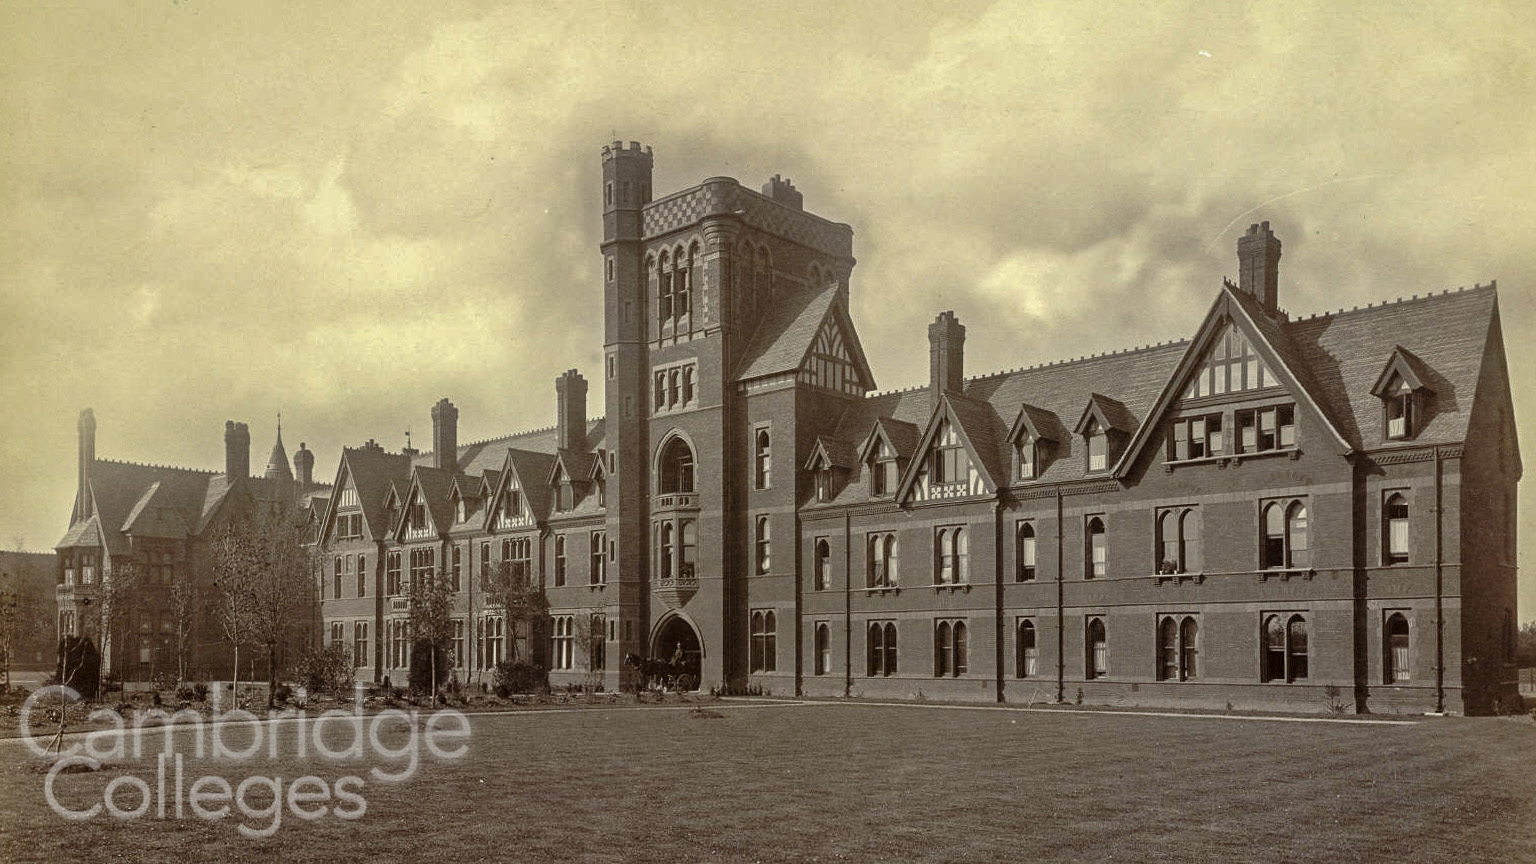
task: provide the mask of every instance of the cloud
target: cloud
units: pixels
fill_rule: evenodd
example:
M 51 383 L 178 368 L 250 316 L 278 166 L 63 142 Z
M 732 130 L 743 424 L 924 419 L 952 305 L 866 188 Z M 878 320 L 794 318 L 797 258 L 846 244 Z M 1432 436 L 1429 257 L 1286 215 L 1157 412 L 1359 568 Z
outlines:
M 74 411 L 96 407 L 103 456 L 220 465 L 222 419 L 251 419 L 257 431 L 280 409 L 328 473 L 340 445 L 374 437 L 395 448 L 442 395 L 460 404 L 465 436 L 486 437 L 551 422 L 553 376 L 575 365 L 593 378 L 592 411 L 600 412 L 599 147 L 616 137 L 654 146 L 658 193 L 727 173 L 754 188 L 773 172 L 793 176 L 811 210 L 855 228 L 854 318 L 882 386 L 910 386 L 926 378 L 925 324 L 950 307 L 967 323 L 971 373 L 1187 336 L 1234 265 L 1234 241 L 1250 220 L 1269 219 L 1283 240 L 1282 303 L 1313 312 L 1500 277 L 1512 370 L 1534 368 L 1531 154 L 1536 128 L 1522 97 L 1536 91 L 1535 13 L 1522 6 L 1172 5 L 1091 9 L 1067 3 L 1001 2 L 955 10 L 877 5 L 452 4 L 383 10 L 370 5 L 199 7 L 153 4 L 81 10 L 10 6 L 0 13 L 0 232 L 1 394 L 12 418 L 0 452 L 16 503 L 0 504 L 0 526 L 19 524 L 35 546 L 56 540 L 71 492 Z M 1531 407 L 1528 382 L 1516 398 L 1522 417 Z

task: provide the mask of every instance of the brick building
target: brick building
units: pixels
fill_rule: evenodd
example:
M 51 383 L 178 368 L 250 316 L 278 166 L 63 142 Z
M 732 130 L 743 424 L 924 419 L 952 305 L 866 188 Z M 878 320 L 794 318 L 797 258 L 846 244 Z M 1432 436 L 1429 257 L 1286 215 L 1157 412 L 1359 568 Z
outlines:
M 596 680 L 617 687 L 624 655 L 686 658 L 702 686 L 757 687 L 776 694 L 1263 708 L 1483 712 L 1515 698 L 1515 489 L 1521 471 L 1494 285 L 1297 318 L 1279 307 L 1280 242 L 1263 222 L 1238 241 L 1239 282 L 1220 282 L 1202 324 L 1188 340 L 967 379 L 964 325 L 945 312 L 929 328 L 931 372 L 928 386 L 878 395 L 849 311 L 852 229 L 804 211 L 801 192 L 776 176 L 758 193 L 724 177 L 653 200 L 651 150 L 618 142 L 603 149 L 604 420 L 587 417 L 587 382 L 572 369 L 556 381 L 557 426 L 460 446 L 457 409 L 445 399 L 433 407 L 433 452 L 391 454 L 373 442 L 344 450 L 320 531 L 325 639 L 352 647 L 363 677 L 403 676 L 410 652 L 404 625 L 412 582 L 441 570 L 458 586 L 453 654 L 462 679 L 477 680 L 512 647 L 549 665 L 554 683 Z M 531 632 L 516 632 L 484 598 L 478 575 L 506 561 L 545 586 L 552 617 Z
M 250 475 L 250 433 L 247 423 L 228 421 L 225 426 L 225 471 L 219 472 L 100 459 L 96 455 L 96 421 L 92 409 L 84 409 L 78 423 L 77 493 L 67 532 L 56 546 L 57 635 L 88 635 L 101 648 L 104 666 L 125 681 L 149 681 L 178 669 L 176 632 L 179 622 L 171 592 L 179 576 L 185 576 L 197 599 L 189 625 L 187 669 L 193 677 L 231 679 L 234 654 L 211 610 L 213 575 L 208 552 L 232 521 L 259 509 L 295 506 L 323 510 L 327 486 L 313 482 L 314 455 L 302 442 L 290 465 L 279 427 L 263 476 Z M 125 566 L 134 566 L 139 576 L 129 607 L 103 639 L 101 610 L 104 584 Z M 241 676 L 266 672 L 263 651 L 243 654 Z

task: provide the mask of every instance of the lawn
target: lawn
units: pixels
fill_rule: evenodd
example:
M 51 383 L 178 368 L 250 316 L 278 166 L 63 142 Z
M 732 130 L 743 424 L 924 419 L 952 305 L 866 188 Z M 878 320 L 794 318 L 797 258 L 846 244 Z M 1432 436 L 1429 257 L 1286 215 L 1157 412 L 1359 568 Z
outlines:
M 1536 861 L 1536 724 L 1528 718 L 1444 718 L 1392 725 L 1357 725 L 1103 712 L 976 710 L 913 706 L 724 703 L 703 712 L 674 708 L 585 709 L 473 716 L 467 757 L 441 761 L 425 758 L 414 778 L 394 785 L 365 780 L 366 813 L 360 819 L 302 821 L 288 812 L 270 840 L 246 839 L 236 826 L 272 823 L 235 814 L 222 821 L 97 818 L 70 823 L 48 810 L 36 761 L 16 741 L 0 743 L 0 860 L 418 861 L 1020 861 L 1025 860 Z M 376 757 L 340 764 L 297 758 L 286 738 L 278 758 L 239 762 L 187 759 L 184 774 L 218 773 L 235 783 L 250 775 L 337 777 L 400 764 Z M 58 798 L 71 808 L 88 807 L 115 776 L 134 775 L 155 786 L 155 758 L 127 759 L 101 772 L 61 775 Z M 404 722 L 385 723 L 387 747 L 409 740 Z M 127 788 L 117 803 L 131 809 L 139 796 Z

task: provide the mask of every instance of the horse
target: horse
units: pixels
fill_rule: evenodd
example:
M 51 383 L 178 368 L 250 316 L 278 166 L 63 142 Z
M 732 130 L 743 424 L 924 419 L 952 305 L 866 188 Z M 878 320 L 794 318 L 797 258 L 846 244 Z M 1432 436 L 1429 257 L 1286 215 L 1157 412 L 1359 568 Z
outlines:
M 691 689 L 698 684 L 687 659 L 675 663 L 655 657 L 643 658 L 631 651 L 624 656 L 623 665 L 635 670 L 640 675 L 640 685 L 642 689 L 654 686 L 660 689 Z

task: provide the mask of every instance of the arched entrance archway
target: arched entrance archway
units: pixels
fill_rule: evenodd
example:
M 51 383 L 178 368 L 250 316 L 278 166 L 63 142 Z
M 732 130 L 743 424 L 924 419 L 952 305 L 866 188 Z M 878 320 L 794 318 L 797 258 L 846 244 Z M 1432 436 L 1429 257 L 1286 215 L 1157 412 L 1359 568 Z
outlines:
M 667 618 L 656 631 L 652 639 L 651 656 L 656 659 L 668 663 L 680 689 L 693 690 L 699 686 L 702 661 L 702 645 L 698 633 L 691 623 L 680 615 L 674 614 Z

